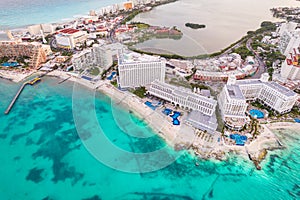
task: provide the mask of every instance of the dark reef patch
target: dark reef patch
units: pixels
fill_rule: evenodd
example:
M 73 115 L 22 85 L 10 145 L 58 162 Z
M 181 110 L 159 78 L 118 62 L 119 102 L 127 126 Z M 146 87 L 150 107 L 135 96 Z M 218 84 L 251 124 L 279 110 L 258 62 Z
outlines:
M 54 199 L 48 196 L 42 199 L 43 200 L 54 200 Z
M 101 199 L 98 195 L 94 195 L 93 197 L 81 199 L 84 200 L 101 200 Z
M 208 196 L 209 198 L 213 198 L 213 190 L 214 192 L 213 188 L 212 188 L 209 193 Z
M 21 157 L 19 156 L 17 156 L 12 159 L 15 161 L 17 161 L 21 159 Z
M 7 138 L 7 134 L 0 134 L 0 139 L 6 139 Z
M 34 182 L 37 183 L 41 182 L 43 180 L 42 173 L 44 170 L 42 169 L 34 168 L 30 170 L 26 178 L 26 180 L 29 180 Z
M 34 143 L 34 142 L 31 138 L 27 138 L 26 140 L 26 144 L 25 145 L 27 146 L 35 144 Z
M 31 155 L 35 159 L 38 157 L 46 158 L 52 160 L 53 164 L 52 169 L 54 176 L 52 181 L 56 183 L 59 181 L 64 181 L 67 179 L 72 179 L 72 185 L 76 184 L 80 180 L 83 178 L 83 174 L 76 172 L 75 168 L 70 166 L 66 163 L 61 161 L 65 155 L 66 155 L 72 150 L 80 148 L 81 144 L 79 142 L 79 138 L 76 132 L 75 128 L 74 128 L 64 131 L 57 132 L 56 134 L 51 134 L 47 131 L 43 131 L 44 134 L 39 138 L 40 147 L 37 152 Z
M 277 155 L 273 155 L 275 154 L 271 155 L 270 156 L 270 160 L 266 167 L 267 167 L 268 170 L 272 173 L 276 172 L 275 171 L 274 167 L 276 160 L 276 159 L 281 158 Z
M 23 134 L 13 135 L 11 138 L 10 145 L 14 144 L 16 142 L 27 135 L 27 133 L 21 133 Z

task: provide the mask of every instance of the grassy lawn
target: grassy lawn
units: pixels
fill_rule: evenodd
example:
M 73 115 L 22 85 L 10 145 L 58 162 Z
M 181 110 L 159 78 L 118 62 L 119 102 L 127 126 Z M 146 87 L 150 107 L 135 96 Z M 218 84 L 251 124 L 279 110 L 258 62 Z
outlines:
M 99 75 L 100 71 L 99 68 L 95 67 L 91 69 L 90 74 L 94 76 L 95 76 Z
M 144 98 L 146 93 L 146 88 L 144 87 L 138 87 L 140 88 L 136 88 L 133 92 L 133 94 L 134 94 L 141 98 Z

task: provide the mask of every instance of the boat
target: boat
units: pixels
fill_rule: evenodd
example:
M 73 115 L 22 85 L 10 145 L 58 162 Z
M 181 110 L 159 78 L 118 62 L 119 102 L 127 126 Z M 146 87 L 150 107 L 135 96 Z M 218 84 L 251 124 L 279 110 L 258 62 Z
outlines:
M 35 78 L 27 83 L 31 84 L 29 85 L 33 85 L 41 81 L 41 78 L 37 77 L 38 78 Z

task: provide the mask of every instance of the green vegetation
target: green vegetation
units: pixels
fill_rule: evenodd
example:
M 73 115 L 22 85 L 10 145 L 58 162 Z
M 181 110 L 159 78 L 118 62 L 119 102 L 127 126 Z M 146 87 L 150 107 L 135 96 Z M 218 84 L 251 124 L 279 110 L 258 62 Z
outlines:
M 293 117 L 300 117 L 300 111 L 299 107 L 295 106 L 294 106 L 291 111 L 290 113 L 292 116 Z
M 196 56 L 195 58 L 201 59 L 207 57 L 215 57 L 220 55 L 231 49 L 236 45 L 242 42 L 246 42 L 247 40 L 250 36 L 251 35 L 247 35 L 243 37 L 239 40 L 235 42 L 229 46 L 224 49 L 221 50 L 221 51 L 213 53 L 208 55 L 204 55 Z
M 276 31 L 276 24 L 269 21 L 265 21 L 261 23 L 261 28 L 257 29 L 255 32 L 255 34 L 260 34 L 266 32 L 271 32 Z
M 187 58 L 176 54 L 160 54 L 156 53 L 148 52 L 133 48 L 134 47 L 129 46 L 129 49 L 133 51 L 141 54 L 154 55 L 160 56 L 168 59 L 184 59 Z
M 222 118 L 221 112 L 219 106 L 219 105 L 218 103 L 215 111 L 215 112 L 217 120 L 218 125 L 217 127 L 217 131 L 222 132 L 220 133 L 224 134 L 225 126 L 224 127 L 224 122 Z
M 70 51 L 63 51 L 62 54 L 62 56 L 72 56 L 74 54 Z
M 251 124 L 250 125 L 251 127 L 250 134 L 251 132 L 254 138 L 258 135 L 259 132 L 258 131 L 258 120 L 251 117 Z
M 193 29 L 199 29 L 204 28 L 207 26 L 203 24 L 188 23 L 186 23 L 185 26 Z
M 3 62 L 8 62 L 9 58 L 7 57 L 1 57 L 0 60 L 0 64 L 5 63 Z
M 242 59 L 244 59 L 248 56 L 253 56 L 253 53 L 249 50 L 247 48 L 244 44 L 243 46 L 241 46 L 233 50 L 233 52 L 241 55 Z
M 20 56 L 16 58 L 16 61 L 19 63 L 26 64 L 24 65 L 28 64 L 24 61 L 27 59 L 30 59 L 30 57 L 26 56 Z
M 265 108 L 262 104 L 257 101 L 253 102 L 252 101 L 251 105 L 260 109 L 265 109 Z
M 139 22 L 131 22 L 130 24 L 135 26 L 140 29 L 146 29 L 150 27 L 150 25 L 145 23 Z
M 264 61 L 268 69 L 267 70 L 270 76 L 270 79 L 272 79 L 272 76 L 274 71 L 273 67 L 273 63 L 280 63 L 285 60 L 285 56 L 282 54 L 281 53 L 275 45 L 262 43 L 261 41 L 263 37 L 263 36 L 268 35 L 268 32 L 264 34 L 255 35 L 257 36 L 253 37 L 253 41 L 251 44 L 251 45 L 254 50 L 258 50 L 258 46 L 259 47 L 263 49 L 259 54 L 259 55 Z
M 110 82 L 113 86 L 118 87 L 117 80 L 114 80 Z
M 146 88 L 144 87 L 138 87 L 140 88 L 136 88 L 135 91 L 134 89 L 132 93 L 136 95 L 141 98 L 144 98 L 146 93 Z
M 99 75 L 100 71 L 98 67 L 94 67 L 90 70 L 90 74 L 94 76 L 95 76 Z
M 269 69 L 267 70 L 271 80 L 272 80 L 272 77 L 274 70 L 271 66 L 271 68 L 267 68 Z
M 203 84 L 193 83 L 191 83 L 191 87 L 194 88 L 199 88 L 200 90 L 205 89 L 205 90 L 209 90 L 209 87 Z
M 122 24 L 125 24 L 130 21 L 136 16 L 143 11 L 140 10 L 136 10 L 132 11 L 123 21 Z
M 258 101 L 254 101 L 256 102 L 252 102 L 251 105 L 258 108 L 262 110 L 267 110 L 268 114 L 269 112 L 269 117 L 278 116 L 274 111 L 263 105 Z
M 188 81 L 193 77 L 197 70 L 198 69 L 194 68 L 192 70 L 192 74 L 189 75 L 184 78 Z

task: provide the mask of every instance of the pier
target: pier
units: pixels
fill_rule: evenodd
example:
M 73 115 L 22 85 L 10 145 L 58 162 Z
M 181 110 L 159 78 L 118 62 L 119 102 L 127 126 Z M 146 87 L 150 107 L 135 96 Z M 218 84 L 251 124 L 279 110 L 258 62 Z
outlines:
M 22 86 L 21 86 L 16 94 L 8 107 L 4 113 L 7 114 L 8 114 L 17 100 L 21 93 L 25 87 L 25 86 L 29 84 L 29 85 L 33 85 L 41 81 L 41 78 L 36 78 L 32 79 L 34 80 L 28 81 L 22 84 Z

